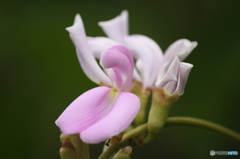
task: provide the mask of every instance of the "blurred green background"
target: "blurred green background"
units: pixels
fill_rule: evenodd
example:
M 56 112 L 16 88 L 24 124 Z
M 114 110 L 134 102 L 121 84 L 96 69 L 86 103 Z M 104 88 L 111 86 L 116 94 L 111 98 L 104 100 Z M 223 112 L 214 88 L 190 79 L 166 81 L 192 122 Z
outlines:
M 202 118 L 219 123 L 239 132 L 240 132 L 239 116 L 240 104 L 239 90 L 240 86 L 240 59 L 240 1 L 234 0 L 158 0 L 104 1 L 91 0 L 87 1 L 39 0 L 12 1 L 2 0 L 0 4 L 0 36 L 1 40 L 0 47 L 0 57 L 1 125 L 1 139 L 0 158 L 9 159 L 21 158 L 32 159 L 55 159 L 60 158 L 58 152 L 61 145 L 59 138 L 60 133 L 54 122 L 63 110 L 78 96 L 84 92 L 96 86 L 83 73 L 77 60 L 74 47 L 65 28 L 72 25 L 75 14 L 80 13 L 83 19 L 88 36 L 104 36 L 102 30 L 97 26 L 97 22 L 111 19 L 120 14 L 121 10 L 128 9 L 130 16 L 130 34 L 143 34 L 152 38 L 165 50 L 171 43 L 180 38 L 186 38 L 194 41 L 198 41 L 199 45 L 186 60 L 194 65 L 186 87 L 185 93 L 174 106 L 171 112 L 170 116 L 190 116 Z M 166 128 L 150 144 L 139 147 L 133 147 L 133 158 L 137 159 L 156 158 L 193 158 L 198 159 L 211 158 L 209 154 L 210 150 L 221 151 L 240 151 L 240 146 L 228 139 L 212 132 L 196 128 L 178 126 Z M 96 158 L 101 152 L 102 145 L 90 145 L 92 159 Z

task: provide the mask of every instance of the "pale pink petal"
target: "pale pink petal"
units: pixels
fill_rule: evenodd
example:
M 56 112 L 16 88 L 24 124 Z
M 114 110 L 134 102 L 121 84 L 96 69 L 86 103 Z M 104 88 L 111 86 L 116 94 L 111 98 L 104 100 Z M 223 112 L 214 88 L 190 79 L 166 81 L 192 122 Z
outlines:
M 180 65 L 179 72 L 179 76 L 177 90 L 178 95 L 183 95 L 184 93 L 185 86 L 188 79 L 188 77 L 193 66 L 192 64 L 181 62 Z
M 164 78 L 158 78 L 155 84 L 155 86 L 159 88 L 163 88 L 169 83 L 168 87 L 167 88 L 167 89 L 169 93 L 170 94 L 175 91 L 176 87 L 176 83 L 173 82 L 176 82 L 178 79 L 178 74 L 179 70 L 180 62 L 177 56 L 176 56 L 170 65 L 167 71 L 163 77 Z
M 140 106 L 140 102 L 139 98 L 135 95 L 131 93 L 125 92 L 121 91 L 123 92 L 120 92 L 116 101 L 113 107 L 109 113 L 102 119 L 90 127 L 80 133 L 80 136 L 83 141 L 87 143 L 95 144 L 106 140 L 109 138 L 122 132 L 129 126 L 137 114 L 139 110 Z
M 155 58 L 153 53 L 151 52 L 152 50 L 143 42 L 136 37 L 134 36 L 129 36 L 125 38 L 126 45 L 127 47 L 131 52 L 135 59 L 137 59 L 136 63 L 136 67 L 139 73 L 145 88 L 150 87 L 152 86 L 155 79 L 154 77 L 156 76 L 155 69 L 157 59 Z
M 66 135 L 79 133 L 90 126 L 97 122 L 105 116 L 110 110 L 114 102 L 109 93 L 111 89 L 112 88 L 104 87 L 98 87 L 90 90 L 81 95 L 70 104 L 59 117 L 55 122 L 56 124 L 61 130 Z
M 100 59 L 102 52 L 106 50 L 110 47 L 115 46 L 113 45 L 118 45 L 118 43 L 108 38 L 104 37 L 88 37 L 88 44 L 91 51 L 93 53 L 94 57 Z
M 129 49 L 137 61 L 136 62 L 136 67 L 139 72 L 143 83 L 145 88 L 152 87 L 157 75 L 158 71 L 159 65 L 160 62 L 162 57 L 162 52 L 159 46 L 151 39 L 145 36 L 141 35 L 133 35 L 125 38 L 126 44 L 126 45 Z
M 133 79 L 135 79 L 137 81 L 141 82 L 142 80 L 140 76 L 135 67 L 134 68 L 133 75 Z
M 121 78 L 122 83 L 121 85 L 117 84 L 119 90 L 121 90 L 130 91 L 131 89 L 132 84 L 133 68 L 133 59 L 131 54 L 126 47 L 125 47 L 121 45 L 116 45 L 110 48 L 102 54 L 100 62 L 102 66 L 106 69 L 112 69 L 112 70 L 114 73 L 109 74 L 114 82 L 115 83 L 119 83 L 119 80 L 115 77 Z M 116 73 L 116 77 L 115 75 Z
M 169 46 L 164 55 L 165 56 L 164 61 L 164 62 L 168 62 L 170 63 L 176 55 L 181 60 L 179 61 L 183 61 L 191 52 L 197 45 L 197 42 L 192 42 L 186 39 L 179 39 Z
M 128 35 L 128 13 L 127 11 L 123 11 L 120 15 L 111 20 L 103 22 L 100 22 L 98 23 L 100 27 L 101 27 L 108 37 L 120 43 L 120 44 L 124 44 L 124 42 L 123 38 Z
M 122 28 L 123 35 L 128 35 L 129 33 L 129 32 L 128 29 L 129 31 L 128 26 L 129 26 L 128 21 L 128 11 L 127 10 L 123 10 L 120 15 L 120 19 Z
M 79 62 L 85 74 L 94 82 L 100 84 L 98 83 L 102 82 L 107 85 L 111 85 L 111 82 L 107 75 L 104 72 L 99 66 L 94 57 L 89 47 L 86 36 L 85 31 L 82 20 L 79 14 L 77 14 L 75 18 L 73 26 L 66 28 L 66 29 L 70 34 L 70 36 L 75 46 Z
M 136 35 L 129 35 L 132 37 L 136 38 L 136 40 L 141 42 L 141 43 L 145 45 L 151 50 L 151 54 L 153 54 L 153 56 L 158 60 L 156 61 L 160 61 L 163 57 L 163 53 L 159 45 L 152 39 L 144 35 L 134 34 Z
M 169 95 L 171 95 L 176 94 L 174 93 L 178 90 L 176 89 L 177 87 L 178 82 L 176 81 L 171 81 L 164 87 L 166 91 L 167 91 Z

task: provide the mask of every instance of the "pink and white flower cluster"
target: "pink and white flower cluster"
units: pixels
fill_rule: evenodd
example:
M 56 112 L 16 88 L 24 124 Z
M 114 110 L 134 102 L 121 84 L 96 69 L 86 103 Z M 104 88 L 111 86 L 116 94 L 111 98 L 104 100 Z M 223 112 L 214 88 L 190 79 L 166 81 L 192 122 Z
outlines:
M 191 52 L 197 45 L 197 42 L 191 42 L 186 39 L 180 39 L 176 41 L 168 47 L 164 54 L 158 44 L 153 40 L 146 36 L 142 35 L 128 35 L 128 11 L 123 11 L 120 15 L 113 19 L 105 22 L 99 22 L 99 26 L 102 28 L 109 38 L 115 41 L 119 44 L 121 44 L 127 47 L 133 55 L 136 60 L 134 75 L 134 79 L 142 82 L 145 88 L 150 88 L 154 86 L 161 88 L 165 88 L 170 95 L 177 93 L 179 95 L 183 95 L 185 86 L 188 76 L 193 65 L 186 63 L 182 62 Z
M 140 106 L 140 102 L 138 97 L 130 92 L 132 87 L 132 79 L 136 80 L 142 83 L 145 88 L 157 87 L 161 89 L 163 88 L 171 95 L 175 94 L 182 95 L 191 69 L 193 65 L 182 62 L 197 45 L 197 42 L 191 42 L 186 39 L 181 39 L 171 44 L 164 54 L 155 41 L 143 35 L 128 35 L 128 11 L 123 11 L 121 15 L 109 21 L 98 23 L 108 37 L 87 37 L 85 31 L 82 20 L 79 14 L 76 15 L 73 26 L 67 28 L 76 49 L 78 59 L 83 70 L 90 80 L 98 84 L 102 83 L 110 87 L 103 86 L 94 88 L 81 95 L 68 106 L 56 121 L 56 124 L 65 135 L 79 133 L 82 140 L 87 143 L 98 143 L 104 141 L 109 138 L 122 132 L 129 126 L 139 111 Z M 100 59 L 101 68 L 95 59 Z M 134 65 L 133 58 L 137 59 Z

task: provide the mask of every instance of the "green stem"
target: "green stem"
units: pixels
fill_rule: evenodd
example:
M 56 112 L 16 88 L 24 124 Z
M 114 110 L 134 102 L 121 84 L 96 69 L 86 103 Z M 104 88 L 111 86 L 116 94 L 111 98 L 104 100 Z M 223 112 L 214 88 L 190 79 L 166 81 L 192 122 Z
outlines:
M 190 117 L 169 117 L 166 121 L 164 127 L 180 125 L 192 126 L 206 129 L 217 133 L 222 134 L 222 135 L 237 141 L 240 143 L 240 134 L 228 128 L 223 126 L 216 123 L 211 122 L 206 120 Z
M 206 129 L 217 133 L 222 134 L 222 135 L 235 140 L 240 143 L 240 134 L 230 129 L 220 125 L 206 120 L 190 117 L 168 117 L 164 126 L 165 127 L 181 125 L 188 126 L 192 126 Z M 128 142 L 130 138 L 138 137 L 139 136 L 147 132 L 148 125 L 147 124 L 143 124 L 139 126 L 124 134 L 122 140 L 118 143 L 109 147 L 105 152 L 101 154 L 101 156 L 97 159 L 109 159 L 110 156 L 122 145 Z

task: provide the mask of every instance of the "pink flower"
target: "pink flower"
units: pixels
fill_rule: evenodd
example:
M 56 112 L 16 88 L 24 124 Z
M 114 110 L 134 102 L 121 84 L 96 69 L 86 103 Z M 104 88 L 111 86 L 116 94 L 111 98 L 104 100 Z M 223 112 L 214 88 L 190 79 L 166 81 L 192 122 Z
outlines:
M 180 39 L 169 46 L 164 55 L 161 49 L 155 41 L 146 36 L 142 35 L 129 35 L 128 30 L 128 11 L 123 11 L 120 15 L 115 18 L 111 20 L 99 23 L 100 27 L 104 30 L 108 37 L 117 42 L 128 47 L 131 52 L 136 60 L 135 70 L 134 75 L 134 79 L 142 82 L 145 88 L 150 88 L 153 86 L 160 88 L 166 88 L 169 94 L 176 93 L 180 93 L 179 95 L 183 94 L 186 82 L 192 66 L 193 65 L 185 63 L 179 62 L 184 60 L 191 52 L 197 45 L 197 42 L 191 42 L 186 39 Z M 172 69 L 174 65 L 174 69 L 178 68 L 176 73 L 174 76 L 177 78 L 167 78 L 173 76 L 168 74 L 172 72 Z M 170 85 L 172 89 L 174 84 L 168 84 L 169 83 L 177 83 L 175 91 L 170 90 Z M 173 65 L 170 69 L 171 63 Z
M 80 133 L 80 137 L 84 142 L 93 144 L 101 142 L 107 140 L 107 139 L 124 131 L 131 123 L 137 114 L 139 110 L 140 106 L 140 102 L 138 97 L 132 93 L 126 92 L 131 90 L 132 83 L 133 69 L 134 67 L 133 62 L 133 58 L 131 54 L 126 47 L 120 45 L 116 45 L 103 52 L 100 58 L 100 62 L 102 66 L 108 74 L 107 78 L 111 79 L 113 88 L 105 87 L 100 87 L 94 88 L 82 94 L 69 105 L 59 117 L 56 121 L 56 124 L 61 130 L 65 135 Z M 84 65 L 92 65 L 92 61 L 82 61 L 87 63 L 81 64 L 84 68 Z M 93 55 L 89 54 L 83 56 L 86 56 Z

